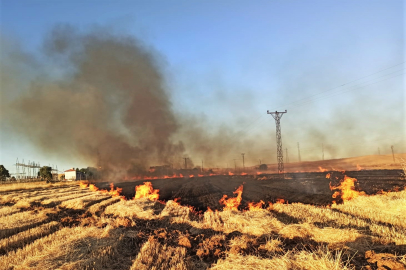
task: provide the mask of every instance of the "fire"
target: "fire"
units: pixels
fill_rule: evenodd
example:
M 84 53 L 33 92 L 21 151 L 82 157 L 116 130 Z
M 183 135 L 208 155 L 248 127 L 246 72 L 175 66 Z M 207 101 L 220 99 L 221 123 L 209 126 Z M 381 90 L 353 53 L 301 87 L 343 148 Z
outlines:
M 231 176 L 235 174 L 231 172 L 228 172 L 228 176 L 229 175 Z
M 112 183 L 110 183 L 110 191 L 108 192 L 109 194 L 110 195 L 114 197 L 119 196 L 120 196 L 121 192 L 122 192 L 122 188 L 118 188 L 118 186 L 115 190 L 114 188 L 114 184 Z
M 89 186 L 89 190 L 92 191 L 98 191 L 99 190 L 94 184 L 90 184 Z
M 257 203 L 253 202 L 250 202 L 249 201 L 248 206 L 249 211 L 258 211 L 262 209 L 262 207 L 265 203 L 265 202 L 261 200 L 261 201 Z
M 248 174 L 244 172 L 243 172 L 240 174 L 243 176 Z
M 361 166 L 357 164 L 356 166 L 358 171 L 362 170 L 362 167 Z
M 242 199 L 243 185 L 241 185 L 237 190 L 232 193 L 237 194 L 237 197 L 227 199 L 227 195 L 223 195 L 219 202 L 224 205 L 223 211 L 224 210 L 234 210 L 238 211 L 238 206 L 239 206 Z
M 330 179 L 331 176 L 329 172 L 326 176 L 327 179 Z
M 88 184 L 86 183 L 80 182 L 79 184 L 80 188 L 83 188 L 81 189 L 87 188 Z
M 135 187 L 136 193 L 134 199 L 145 198 L 147 198 L 151 200 L 158 200 L 159 198 L 159 190 L 157 189 L 153 189 L 151 182 L 144 182 L 144 185 L 140 185 Z
M 279 197 L 276 201 L 277 204 L 284 204 L 285 202 L 285 200 L 280 198 Z
M 328 170 L 326 169 L 325 169 L 320 166 L 318 167 L 320 172 L 324 172 Z
M 332 196 L 332 198 L 336 198 L 340 196 L 343 201 L 348 201 L 354 198 L 365 195 L 365 192 L 360 192 L 355 190 L 355 187 L 354 183 L 358 180 L 356 178 L 352 178 L 345 175 L 339 186 L 332 186 L 330 182 L 330 189 L 332 190 L 336 190 L 338 189 L 340 191 L 335 191 Z M 335 203 L 335 201 L 332 202 Z

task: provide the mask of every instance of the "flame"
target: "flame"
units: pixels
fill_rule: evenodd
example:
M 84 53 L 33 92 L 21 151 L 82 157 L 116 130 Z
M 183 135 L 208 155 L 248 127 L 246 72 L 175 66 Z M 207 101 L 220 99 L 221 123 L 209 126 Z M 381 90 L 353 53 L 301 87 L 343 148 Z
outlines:
M 225 206 L 223 209 L 224 210 L 234 210 L 238 211 L 238 206 L 239 206 L 242 199 L 243 185 L 241 185 L 237 190 L 232 193 L 237 194 L 237 197 L 227 199 L 227 195 L 223 195 L 219 202 Z
M 212 213 L 213 212 L 210 207 L 207 207 L 207 211 L 206 212 Z
M 265 203 L 265 202 L 261 200 L 261 201 L 257 203 L 251 202 L 248 203 L 248 207 L 249 211 L 258 211 L 262 209 L 262 207 Z
M 112 183 L 110 183 L 110 192 L 109 190 L 108 194 L 114 197 L 119 196 L 120 196 L 121 192 L 122 192 L 122 188 L 118 188 L 118 186 L 115 190 L 114 188 L 114 184 Z
M 243 172 L 240 174 L 243 176 L 248 174 L 244 172 Z
M 190 177 L 188 178 L 193 178 L 195 176 L 192 174 L 188 176 Z
M 327 179 L 330 179 L 331 176 L 329 172 L 326 176 Z
M 326 169 L 325 169 L 320 166 L 318 167 L 320 172 L 324 172 L 328 170 Z
M 80 188 L 83 188 L 81 189 L 87 188 L 88 184 L 86 183 L 80 182 L 79 184 Z
M 89 186 L 89 190 L 91 191 L 95 191 L 94 192 L 99 190 L 94 184 L 90 184 Z
M 362 170 L 362 167 L 361 166 L 357 164 L 356 166 L 358 171 Z
M 228 172 L 228 176 L 229 175 L 231 176 L 235 174 L 231 172 Z
M 354 184 L 357 180 L 356 178 L 352 178 L 345 175 L 339 186 L 332 186 L 330 182 L 330 190 L 334 190 L 338 189 L 340 191 L 335 191 L 332 196 L 332 198 L 336 198 L 340 196 L 343 201 L 348 201 L 357 197 L 365 195 L 365 192 L 360 192 L 355 190 L 355 186 Z M 334 205 L 335 201 L 333 201 Z
M 159 190 L 157 189 L 153 189 L 151 182 L 144 182 L 144 185 L 140 185 L 135 187 L 136 193 L 134 199 L 145 198 L 147 198 L 151 200 L 158 200 L 159 198 Z
M 279 197 L 276 201 L 277 204 L 284 204 L 285 202 L 285 200 L 280 198 Z
M 273 206 L 272 202 L 268 202 L 268 207 L 265 209 L 269 210 L 273 210 Z

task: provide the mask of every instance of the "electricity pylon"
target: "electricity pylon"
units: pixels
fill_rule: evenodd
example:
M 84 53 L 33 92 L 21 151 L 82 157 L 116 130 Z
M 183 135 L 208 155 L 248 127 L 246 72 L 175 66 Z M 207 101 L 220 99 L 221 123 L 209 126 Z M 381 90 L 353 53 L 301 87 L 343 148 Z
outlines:
M 276 127 L 277 150 L 278 169 L 278 173 L 280 174 L 284 174 L 283 154 L 282 142 L 281 133 L 280 120 L 282 117 L 284 113 L 288 113 L 286 109 L 285 112 L 280 112 L 276 111 L 274 112 L 270 112 L 268 109 L 267 114 L 271 114 L 274 119 L 275 119 Z

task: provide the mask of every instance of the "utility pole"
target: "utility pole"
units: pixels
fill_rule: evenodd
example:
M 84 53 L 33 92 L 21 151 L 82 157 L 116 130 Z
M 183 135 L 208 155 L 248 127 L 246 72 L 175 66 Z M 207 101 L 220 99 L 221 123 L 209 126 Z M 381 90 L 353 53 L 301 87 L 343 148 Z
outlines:
M 234 160 L 235 169 L 235 173 L 237 171 L 236 168 L 237 168 L 236 165 L 236 159 L 232 159 Z
M 186 160 L 185 161 L 185 169 L 187 169 L 187 159 L 189 158 L 186 157 L 182 159 Z
M 393 161 L 396 162 L 395 160 L 394 153 L 394 148 L 392 144 L 391 149 L 392 149 Z
M 286 148 L 285 147 L 286 155 L 286 163 L 289 163 L 288 153 L 288 149 Z
M 244 157 L 245 153 L 240 154 L 242 155 L 243 165 L 243 170 L 245 170 L 245 166 Z
M 284 113 L 288 113 L 286 109 L 285 112 L 280 112 L 276 111 L 274 112 L 270 112 L 268 109 L 267 114 L 271 114 L 274 119 L 275 119 L 276 129 L 277 149 L 278 170 L 278 173 L 283 175 L 284 173 L 283 154 L 282 142 L 281 133 L 280 120 L 282 117 Z
M 202 161 L 201 172 L 203 172 L 203 159 Z
M 324 160 L 324 144 L 322 144 L 322 160 Z
M 298 152 L 298 161 L 301 162 L 300 148 L 299 143 L 299 142 L 297 142 Z

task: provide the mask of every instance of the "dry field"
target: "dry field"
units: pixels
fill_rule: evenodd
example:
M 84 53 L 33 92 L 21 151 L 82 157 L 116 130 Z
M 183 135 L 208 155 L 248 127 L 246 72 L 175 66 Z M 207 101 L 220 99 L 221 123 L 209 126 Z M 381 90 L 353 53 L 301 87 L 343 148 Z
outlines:
M 235 192 L 221 198 L 222 209 L 196 212 L 190 207 L 180 204 L 178 200 L 159 201 L 159 191 L 155 189 L 153 184 L 138 186 L 134 198 L 123 199 L 119 194 L 121 190 L 113 188 L 100 191 L 95 186 L 84 183 L 54 184 L 38 183 L 0 186 L 0 269 L 254 269 L 406 269 L 406 190 L 370 195 L 355 191 L 352 185 L 344 187 L 333 186 L 330 194 L 343 199 L 332 205 L 315 205 L 299 203 L 285 203 L 281 200 L 275 203 L 256 201 L 242 207 L 241 203 L 245 186 L 235 187 Z M 348 199 L 345 192 L 352 192 Z

